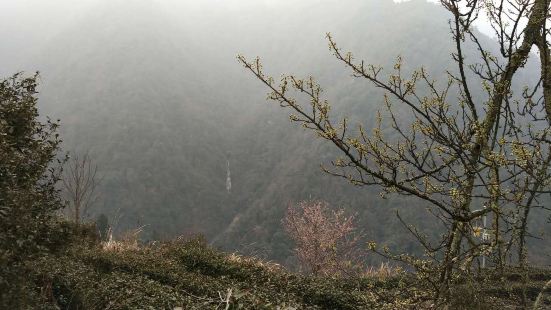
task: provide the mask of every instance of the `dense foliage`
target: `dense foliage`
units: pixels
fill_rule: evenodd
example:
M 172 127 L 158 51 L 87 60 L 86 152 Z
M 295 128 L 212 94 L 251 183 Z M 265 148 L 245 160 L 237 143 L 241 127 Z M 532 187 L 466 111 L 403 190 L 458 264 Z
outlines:
M 60 141 L 56 132 L 59 124 L 48 121 L 42 122 L 38 118 L 36 91 L 37 83 L 37 75 L 27 77 L 16 75 L 10 78 L 0 81 L 0 294 L 1 306 L 9 305 L 16 306 L 20 298 L 31 297 L 32 293 L 26 290 L 27 281 L 25 269 L 25 264 L 41 255 L 55 243 L 54 233 L 49 226 L 55 221 L 54 212 L 62 207 L 55 185 L 58 179 L 58 172 L 53 165 L 58 152 Z

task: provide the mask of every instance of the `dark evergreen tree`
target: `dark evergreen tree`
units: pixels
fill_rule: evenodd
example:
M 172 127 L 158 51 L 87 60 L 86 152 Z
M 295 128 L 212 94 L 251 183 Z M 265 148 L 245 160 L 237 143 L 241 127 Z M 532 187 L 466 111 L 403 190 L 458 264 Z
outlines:
M 58 122 L 40 121 L 37 106 L 37 74 L 27 77 L 17 74 L 9 78 L 0 81 L 0 308 L 13 309 L 24 307 L 34 294 L 26 288 L 30 287 L 28 275 L 25 271 L 26 265 L 46 250 L 51 242 L 50 224 L 55 218 L 55 211 L 63 207 L 56 187 L 60 171 L 51 164 L 56 162 L 56 156 L 59 150 L 60 140 L 57 132 Z

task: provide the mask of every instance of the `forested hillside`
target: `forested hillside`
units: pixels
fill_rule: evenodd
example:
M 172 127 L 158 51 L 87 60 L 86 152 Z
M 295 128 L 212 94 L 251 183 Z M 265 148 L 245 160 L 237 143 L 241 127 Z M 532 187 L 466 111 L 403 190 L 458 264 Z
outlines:
M 429 235 L 438 234 L 438 227 L 423 205 L 402 199 L 382 199 L 377 188 L 355 188 L 345 181 L 322 174 L 319 163 L 329 163 L 336 153 L 335 149 L 289 123 L 287 112 L 265 102 L 265 89 L 244 71 L 235 58 L 238 53 L 262 57 L 267 71 L 275 77 L 285 72 L 317 76 L 338 115 L 350 115 L 352 121 L 374 124 L 377 111 L 382 103 L 381 93 L 352 76 L 328 51 L 324 32 L 331 32 L 340 45 L 372 63 L 391 67 L 398 55 L 402 55 L 407 71 L 423 64 L 436 80 L 445 80 L 453 42 L 449 39 L 448 16 L 442 8 L 420 0 L 398 4 L 390 0 L 286 1 L 276 6 L 272 1 L 224 1 L 98 0 L 79 3 L 69 9 L 60 2 L 47 7 L 39 1 L 0 4 L 0 36 L 5 40 L 0 49 L 0 74 L 5 75 L 22 70 L 39 70 L 41 74 L 40 99 L 41 114 L 61 119 L 64 151 L 80 153 L 88 151 L 98 164 L 101 177 L 100 199 L 91 211 L 92 219 L 103 212 L 115 223 L 118 231 L 144 225 L 144 239 L 156 239 L 199 232 L 216 246 L 285 262 L 292 256 L 290 240 L 284 235 L 281 220 L 288 204 L 309 198 L 322 199 L 357 213 L 361 227 L 369 238 L 406 252 L 417 252 L 417 246 L 396 218 L 395 210 L 399 208 L 404 219 L 418 224 Z M 551 230 L 544 216 L 533 216 L 532 233 L 544 239 L 532 241 L 534 262 L 550 264 L 551 245 L 548 240 Z M 518 87 L 533 83 L 538 67 L 529 62 L 516 81 Z M 27 20 L 25 28 L 12 28 L 14 12 L 20 12 Z M 54 19 L 57 5 L 67 11 L 64 19 Z M 231 170 L 231 191 L 226 190 L 227 162 Z

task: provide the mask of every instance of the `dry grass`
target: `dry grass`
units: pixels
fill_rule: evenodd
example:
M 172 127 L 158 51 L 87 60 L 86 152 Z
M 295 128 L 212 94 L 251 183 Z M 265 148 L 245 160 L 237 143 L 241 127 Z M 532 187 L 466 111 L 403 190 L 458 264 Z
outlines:
M 137 250 L 139 247 L 139 236 L 143 230 L 143 225 L 142 227 L 131 229 L 122 233 L 118 240 L 113 239 L 113 233 L 111 227 L 108 231 L 108 240 L 102 243 L 102 249 L 105 251 L 112 251 L 117 252 Z
M 390 277 L 396 276 L 402 273 L 404 273 L 403 272 L 402 268 L 398 267 L 391 266 L 389 262 L 383 263 L 385 262 L 381 263 L 379 267 L 371 266 L 365 269 L 365 270 L 361 275 L 362 277 L 369 278 L 386 279 Z
M 268 261 L 264 261 L 258 258 L 240 255 L 236 253 L 232 253 L 226 256 L 227 261 L 243 264 L 246 264 L 251 266 L 260 267 L 272 272 L 275 272 L 285 270 L 285 268 L 279 264 L 272 262 Z

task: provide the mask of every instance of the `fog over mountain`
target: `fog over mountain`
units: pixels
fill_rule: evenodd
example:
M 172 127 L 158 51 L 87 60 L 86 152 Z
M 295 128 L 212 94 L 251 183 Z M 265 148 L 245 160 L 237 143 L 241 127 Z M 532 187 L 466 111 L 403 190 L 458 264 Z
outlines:
M 0 75 L 7 76 L 19 71 L 41 72 L 40 101 L 41 113 L 61 121 L 65 151 L 81 153 L 88 150 L 99 167 L 101 198 L 91 211 L 91 219 L 103 213 L 116 223 L 118 231 L 144 225 L 144 240 L 201 232 L 216 246 L 229 250 L 237 250 L 284 262 L 292 260 L 291 243 L 282 231 L 281 220 L 288 204 L 306 199 L 323 199 L 357 214 L 362 228 L 368 237 L 406 252 L 417 251 L 417 246 L 395 217 L 398 207 L 406 220 L 416 223 L 429 235 L 437 235 L 438 227 L 421 203 L 399 198 L 381 199 L 378 188 L 356 188 L 344 181 L 322 174 L 319 163 L 329 163 L 337 153 L 334 148 L 290 123 L 286 111 L 265 100 L 267 90 L 237 63 L 236 55 L 260 56 L 267 72 L 275 77 L 287 73 L 316 76 L 338 115 L 347 115 L 369 127 L 382 103 L 381 93 L 350 74 L 329 52 L 324 34 L 330 31 L 342 48 L 371 63 L 390 67 L 398 55 L 403 56 L 406 72 L 422 65 L 438 80 L 445 79 L 445 69 L 453 69 L 450 54 L 452 49 L 446 12 L 437 5 L 419 0 L 401 3 L 385 0 L 202 0 L 198 1 L 154 0 L 24 0 L 2 0 L 0 4 Z M 549 263 L 549 240 L 533 240 L 535 261 Z M 535 64 L 529 63 L 518 76 L 517 87 L 534 83 Z M 544 218 L 533 217 L 533 233 L 550 235 L 551 231 Z M 231 191 L 226 188 L 228 162 L 231 173 Z M 467 56 L 474 57 L 474 51 L 467 51 Z

